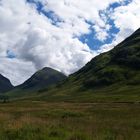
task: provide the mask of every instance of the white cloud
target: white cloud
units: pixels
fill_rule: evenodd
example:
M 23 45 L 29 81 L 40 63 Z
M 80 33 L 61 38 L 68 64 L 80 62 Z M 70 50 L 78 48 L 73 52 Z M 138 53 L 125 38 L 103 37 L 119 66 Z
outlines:
M 113 11 L 114 10 L 109 11 L 109 13 L 108 13 L 112 20 L 113 18 L 115 26 L 115 27 L 119 29 L 119 31 L 117 34 L 116 33 L 114 38 L 112 42 L 113 43 L 103 45 L 100 50 L 98 50 L 99 53 L 108 51 L 113 48 L 119 43 L 129 36 L 136 30 L 139 28 L 140 28 L 140 11 L 139 13 L 140 5 L 140 1 L 138 0 L 133 0 L 132 2 L 127 5 L 123 5 L 117 8 Z
M 36 70 L 34 67 L 33 63 L 31 62 L 24 62 L 17 59 L 14 59 L 10 60 L 12 59 L 2 58 L 1 56 L 0 61 L 0 72 L 5 76 L 12 80 L 12 84 L 16 85 L 21 83 L 30 77 Z
M 131 34 L 137 29 L 140 27 L 140 11 L 139 13 L 140 7 L 140 1 L 138 0 L 133 0 L 131 3 L 126 6 L 121 6 L 115 9 L 114 13 L 112 14 L 112 18 L 114 21 L 116 27 L 119 28 L 120 32 L 117 34 L 116 38 L 117 42 L 120 42 Z
M 95 37 L 99 40 L 101 41 L 105 41 L 107 39 L 108 35 L 107 31 L 110 29 L 104 28 L 100 28 L 99 26 L 95 25 L 93 26 L 96 33 Z
M 103 42 L 108 36 L 108 30 L 112 27 L 107 22 L 106 17 L 100 16 L 99 13 L 100 10 L 105 10 L 111 3 L 116 2 L 123 2 L 123 0 L 104 0 L 104 2 L 99 2 L 99 0 L 33 0 L 36 1 L 41 1 L 44 5 L 43 10 L 46 12 L 53 12 L 53 17 L 56 21 L 55 25 L 53 24 L 51 19 L 46 17 L 43 13 L 39 13 L 36 9 L 36 5 L 27 3 L 26 0 L 18 1 L 20 0 L 2 0 L 0 3 L 0 72 L 11 79 L 12 83 L 15 85 L 22 83 L 24 81 L 37 70 L 43 67 L 48 66 L 63 72 L 69 74 L 77 70 L 86 64 L 90 59 L 98 54 L 98 52 L 91 50 L 87 44 L 82 43 L 78 38 L 82 35 L 90 33 L 93 29 L 96 32 L 95 37 Z M 122 34 L 121 37 L 124 38 L 124 31 L 127 29 L 136 29 L 139 25 L 140 22 L 132 28 L 133 21 L 129 25 L 125 20 L 126 14 L 130 15 L 127 20 L 132 19 L 138 21 L 138 6 L 136 10 L 134 5 L 139 6 L 134 2 L 139 2 L 136 0 L 134 0 L 132 6 L 122 6 L 116 9 L 111 17 L 115 20 L 115 26 L 120 29 L 119 34 Z M 6 57 L 6 51 L 8 50 L 13 51 L 16 55 L 16 59 L 10 59 Z M 110 45 L 105 45 L 100 52 L 106 51 L 112 44 Z M 116 39 L 113 41 L 119 40 L 119 36 L 116 36 Z M 121 25 L 120 22 L 128 25 Z M 59 18 L 60 22 L 56 22 Z M 122 14 L 122 9 L 125 9 Z

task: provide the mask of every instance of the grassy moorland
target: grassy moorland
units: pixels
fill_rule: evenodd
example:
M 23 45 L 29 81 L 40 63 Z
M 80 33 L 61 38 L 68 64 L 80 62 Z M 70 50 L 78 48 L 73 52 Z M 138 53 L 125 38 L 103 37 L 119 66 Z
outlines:
M 40 101 L 14 101 L 16 102 L 11 102 L 4 104 L 0 103 L 0 140 L 140 140 L 140 103 L 66 103 L 62 102 L 56 103 L 51 103 Z

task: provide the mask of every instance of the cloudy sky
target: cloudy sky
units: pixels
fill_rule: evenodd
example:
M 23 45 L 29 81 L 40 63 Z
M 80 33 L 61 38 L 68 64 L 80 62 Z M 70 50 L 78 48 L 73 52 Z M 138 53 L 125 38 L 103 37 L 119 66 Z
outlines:
M 0 0 L 0 73 L 7 77 L 11 80 L 12 84 L 17 85 L 22 83 L 28 78 L 36 71 L 44 67 L 50 67 L 60 71 L 68 75 L 74 72 L 79 69 L 83 66 L 95 56 L 101 53 L 109 50 L 140 27 L 140 0 Z

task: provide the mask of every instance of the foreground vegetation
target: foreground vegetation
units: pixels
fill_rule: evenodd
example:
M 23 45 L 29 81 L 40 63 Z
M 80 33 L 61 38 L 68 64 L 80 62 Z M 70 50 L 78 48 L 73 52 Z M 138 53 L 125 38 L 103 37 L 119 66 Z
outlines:
M 15 102 L 10 102 L 5 104 L 1 103 L 0 106 L 0 140 L 139 140 L 140 138 L 140 103 L 66 103 L 62 102 L 58 103 L 49 103 L 41 101 L 17 101 Z

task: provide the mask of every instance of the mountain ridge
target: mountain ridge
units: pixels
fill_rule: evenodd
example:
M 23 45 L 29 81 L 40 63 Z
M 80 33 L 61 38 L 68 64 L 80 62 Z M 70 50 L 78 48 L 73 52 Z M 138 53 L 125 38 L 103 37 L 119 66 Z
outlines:
M 119 44 L 113 49 L 108 52 L 100 54 L 100 55 L 94 58 L 84 67 L 77 72 L 70 76 L 80 75 L 78 74 L 83 73 L 81 74 L 89 73 L 85 71 L 89 71 L 92 70 L 92 73 L 97 73 L 97 75 L 99 71 L 102 71 L 100 70 L 105 68 L 103 67 L 111 66 L 111 65 L 115 67 L 115 66 L 119 66 L 120 68 L 120 69 L 116 69 L 116 71 L 117 73 L 117 70 L 121 70 L 121 69 L 122 66 L 122 70 L 124 66 L 125 67 L 132 68 L 138 70 L 140 69 L 140 46 L 139 48 L 140 42 L 140 38 L 137 38 L 137 36 L 140 36 L 140 28 L 129 37 Z M 138 42 L 138 46 L 132 47 L 131 46 L 132 42 L 137 44 Z M 89 78 L 91 77 L 89 76 L 85 75 Z M 137 39 L 133 38 L 136 37 Z M 100 76 L 99 80 L 101 78 Z M 108 74 L 107 76 L 109 76 Z M 113 71 L 113 68 L 112 69 Z M 115 70 L 114 71 L 115 73 Z M 103 77 L 103 74 L 102 75 Z

